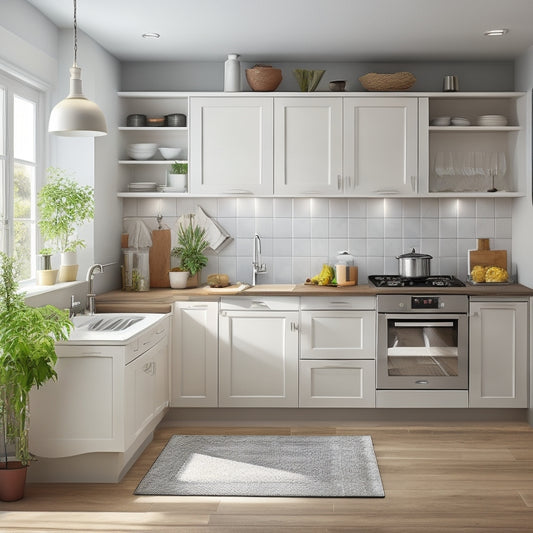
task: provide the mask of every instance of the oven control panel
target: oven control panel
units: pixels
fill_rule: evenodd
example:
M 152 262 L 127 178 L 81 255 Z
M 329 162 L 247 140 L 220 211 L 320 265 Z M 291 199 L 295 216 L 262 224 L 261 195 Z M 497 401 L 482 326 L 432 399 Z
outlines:
M 411 309 L 440 309 L 440 298 L 435 296 L 411 296 Z

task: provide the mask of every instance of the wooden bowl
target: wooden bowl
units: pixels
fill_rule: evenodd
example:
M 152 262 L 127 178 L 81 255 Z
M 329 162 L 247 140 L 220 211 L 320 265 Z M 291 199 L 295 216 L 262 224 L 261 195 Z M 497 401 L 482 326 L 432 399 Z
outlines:
M 246 69 L 246 77 L 249 85 L 253 91 L 268 92 L 273 91 L 278 87 L 282 80 L 282 70 L 266 65 L 256 65 L 250 69 Z

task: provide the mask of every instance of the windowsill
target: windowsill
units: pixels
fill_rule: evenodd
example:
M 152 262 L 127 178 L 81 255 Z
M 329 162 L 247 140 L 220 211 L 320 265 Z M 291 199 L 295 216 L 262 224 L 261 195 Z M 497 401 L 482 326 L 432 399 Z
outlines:
M 26 293 L 26 296 L 33 296 L 60 291 L 68 287 L 73 288 L 88 282 L 84 281 L 79 281 L 65 282 L 59 282 L 53 285 L 40 285 L 34 284 L 22 285 L 20 288 L 20 292 Z

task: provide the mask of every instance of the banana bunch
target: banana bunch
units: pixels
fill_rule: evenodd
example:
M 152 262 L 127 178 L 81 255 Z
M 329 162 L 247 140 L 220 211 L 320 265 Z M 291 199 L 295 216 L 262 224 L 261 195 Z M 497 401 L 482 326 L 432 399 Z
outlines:
M 321 272 L 310 279 L 310 282 L 317 285 L 329 285 L 335 281 L 335 271 L 333 267 L 327 264 L 323 264 Z

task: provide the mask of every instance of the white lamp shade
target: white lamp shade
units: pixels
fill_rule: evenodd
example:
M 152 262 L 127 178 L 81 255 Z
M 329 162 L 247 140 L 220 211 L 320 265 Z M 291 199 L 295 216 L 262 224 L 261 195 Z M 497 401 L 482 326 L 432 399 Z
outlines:
M 81 84 L 81 69 L 73 66 L 70 70 L 70 93 L 68 97 L 58 103 L 53 109 L 50 116 L 48 132 L 63 136 L 81 137 L 100 136 L 107 134 L 107 128 L 104 115 L 98 106 L 93 102 L 83 96 Z

